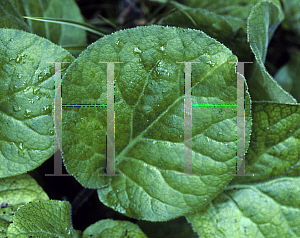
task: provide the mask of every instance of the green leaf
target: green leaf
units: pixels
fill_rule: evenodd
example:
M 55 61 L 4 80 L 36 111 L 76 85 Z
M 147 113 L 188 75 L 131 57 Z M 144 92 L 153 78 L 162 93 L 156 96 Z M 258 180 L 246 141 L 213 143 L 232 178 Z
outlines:
M 274 77 L 275 79 L 282 87 L 284 89 L 297 99 L 298 102 L 300 102 L 300 78 L 299 80 L 300 70 L 299 66 L 300 64 L 300 52 L 298 51 L 297 53 L 297 51 L 291 55 L 291 58 L 289 62 L 280 68 Z
M 0 4 L 0 28 L 11 28 L 23 30 L 29 32 L 30 32 L 30 30 L 28 26 L 24 21 L 22 17 L 16 8 L 12 3 L 10 0 L 2 0 Z
M 54 200 L 45 201 L 31 202 L 19 207 L 13 219 L 13 222 L 9 226 L 6 234 L 8 238 L 21 237 L 57 238 L 55 237 L 63 238 L 72 237 L 77 238 L 77 232 L 73 229 L 70 214 L 71 216 L 71 206 L 69 202 L 65 201 Z
M 235 177 L 231 182 L 231 184 L 240 183 L 247 183 L 261 181 L 267 179 L 271 179 L 282 175 L 300 160 L 300 104 L 284 104 L 268 102 L 253 102 L 252 107 L 253 122 L 250 146 L 246 155 L 246 164 L 245 166 L 246 174 L 254 174 L 254 177 Z
M 260 2 L 262 0 L 231 0 L 221 1 L 217 0 L 191 1 L 187 1 L 182 1 L 187 6 L 171 1 L 172 5 L 180 6 L 179 10 L 169 15 L 161 20 L 159 24 L 177 26 L 185 28 L 191 28 L 201 30 L 210 36 L 218 40 L 232 50 L 234 54 L 236 54 L 241 62 L 247 61 L 251 61 L 251 50 L 247 41 L 247 20 L 254 5 Z M 281 5 L 279 0 L 271 0 L 280 7 Z M 285 17 L 281 11 L 281 18 Z
M 98 62 L 124 62 L 115 66 L 115 172 L 125 176 L 98 176 L 106 171 L 106 143 L 107 111 L 105 107 L 63 107 L 62 128 L 62 156 L 68 172 L 74 176 L 85 187 L 98 189 L 99 198 L 104 204 L 125 215 L 139 219 L 155 221 L 166 221 L 203 207 L 225 187 L 232 177 L 228 175 L 236 172 L 236 129 L 237 77 L 235 63 L 237 59 L 227 47 L 197 30 L 158 26 L 155 25 L 124 30 L 105 36 L 91 45 L 72 63 L 62 81 L 63 104 L 91 104 L 105 105 L 107 98 L 107 65 Z M 193 107 L 192 147 L 193 173 L 202 176 L 175 176 L 184 173 L 184 65 L 175 62 L 201 61 L 192 65 L 192 92 L 193 104 L 205 104 L 211 106 Z M 245 151 L 248 147 L 251 133 L 250 97 L 246 89 L 245 97 L 246 127 Z
M 249 89 L 251 96 L 253 100 L 261 101 L 265 100 L 267 101 L 271 101 L 287 103 L 296 103 L 297 101 L 288 93 L 281 88 L 267 71 L 264 64 L 266 58 L 267 50 L 268 45 L 276 29 L 282 20 L 283 18 L 282 14 L 282 10 L 276 4 L 272 2 L 267 1 L 258 3 L 253 9 L 248 19 L 248 39 L 251 48 L 255 56 L 255 61 L 251 68 L 250 72 L 245 71 L 248 75 L 246 73 L 247 82 L 249 85 Z
M 229 186 L 216 198 L 211 202 L 205 211 L 197 212 L 187 215 L 187 220 L 192 223 L 193 229 L 202 237 L 212 238 L 213 237 L 235 238 L 246 237 L 259 237 L 296 238 L 300 236 L 300 186 L 299 188 L 300 178 L 288 178 L 284 177 L 258 184 L 244 185 L 237 185 Z
M 79 8 L 74 0 L 66 0 L 62 1 L 58 0 L 43 0 L 39 1 L 13 1 L 19 8 L 24 8 L 27 17 L 40 17 L 61 19 L 66 21 L 71 20 L 69 21 L 75 22 L 84 23 L 84 20 L 82 16 Z M 36 21 L 27 18 L 27 20 L 30 30 L 34 33 L 42 37 L 44 37 L 55 43 L 59 45 L 82 45 L 87 43 L 86 33 L 85 30 L 70 25 Z M 81 52 L 77 50 L 72 50 L 71 53 L 75 55 L 79 54 Z
M 220 15 L 226 15 L 231 16 L 245 20 L 247 20 L 252 9 L 256 4 L 262 1 L 263 0 L 228 0 L 224 1 L 214 0 L 201 0 L 203 1 L 195 0 L 182 0 L 181 2 L 186 5 L 195 8 L 204 8 L 210 11 Z M 279 0 L 270 0 L 270 2 L 275 2 L 278 6 L 282 6 Z
M 0 212 L 0 237 L 5 237 L 6 235 L 7 228 L 11 222 L 13 218 L 14 214 L 20 206 L 32 201 L 41 200 L 49 200 L 49 197 L 33 178 L 27 174 L 22 174 L 22 175 L 7 178 L 3 179 L 0 179 L 0 201 L 1 205 Z
M 54 125 L 53 112 L 54 90 L 54 63 L 46 63 L 56 61 L 71 62 L 75 59 L 67 51 L 47 40 L 30 33 L 19 30 L 9 29 L 0 29 L 0 119 L 1 140 L 0 145 L 0 177 L 7 177 L 21 174 L 36 168 L 54 154 Z M 68 64 L 62 64 L 62 73 L 70 65 Z
M 91 225 L 83 231 L 83 236 L 81 237 L 86 238 L 93 237 L 95 238 L 110 237 L 126 237 L 143 238 L 147 238 L 147 237 L 137 225 L 128 221 L 120 221 L 109 219 L 104 219 L 106 220 L 101 220 Z
M 282 23 L 283 28 L 294 31 L 299 37 L 300 35 L 300 0 L 282 0 L 284 8 L 284 12 L 286 17 Z
M 187 7 L 182 11 L 177 11 L 162 19 L 158 24 L 165 25 L 178 26 L 178 27 L 198 29 L 203 31 L 210 36 L 216 39 L 225 45 L 233 51 L 233 53 L 237 55 L 240 61 L 245 61 L 250 60 L 250 56 L 251 52 L 250 48 L 246 39 L 246 22 L 241 19 L 235 17 L 229 16 L 223 16 L 207 10 L 200 8 L 191 8 Z M 195 24 L 189 19 L 192 18 Z

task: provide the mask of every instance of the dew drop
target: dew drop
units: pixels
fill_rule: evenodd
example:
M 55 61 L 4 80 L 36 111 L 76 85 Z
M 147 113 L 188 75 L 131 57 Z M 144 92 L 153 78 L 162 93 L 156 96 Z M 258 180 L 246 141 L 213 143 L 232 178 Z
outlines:
M 39 82 L 40 81 L 44 80 L 43 79 L 43 78 L 40 74 L 38 77 Z
M 16 91 L 20 88 L 16 85 L 13 86 L 13 91 Z
M 17 57 L 15 60 L 16 63 L 20 63 L 21 59 L 22 58 Z
M 50 135 L 54 135 L 55 131 L 51 129 L 50 132 L 49 130 Z
M 161 46 L 160 49 L 162 51 L 164 51 L 165 50 L 163 46 Z
M 40 88 L 33 88 L 33 94 L 35 95 L 39 92 Z
M 19 143 L 18 147 L 22 152 L 24 149 L 24 147 L 22 141 L 21 143 Z
M 17 112 L 21 110 L 21 106 L 15 105 L 14 104 L 13 109 L 16 113 Z
M 51 113 L 52 109 L 51 106 L 47 105 L 48 106 L 44 106 L 42 109 L 42 113 L 44 114 L 47 113 Z
M 211 65 L 214 66 L 216 64 L 210 61 L 207 61 L 206 63 Z
M 23 91 L 25 92 L 29 90 L 31 88 L 29 87 L 25 88 Z M 26 82 L 24 82 L 23 84 L 24 86 Z
M 26 108 L 24 116 L 26 117 L 30 117 L 30 116 L 32 112 L 31 110 L 27 109 Z
M 141 53 L 143 52 L 137 47 L 135 47 L 134 50 L 134 52 Z

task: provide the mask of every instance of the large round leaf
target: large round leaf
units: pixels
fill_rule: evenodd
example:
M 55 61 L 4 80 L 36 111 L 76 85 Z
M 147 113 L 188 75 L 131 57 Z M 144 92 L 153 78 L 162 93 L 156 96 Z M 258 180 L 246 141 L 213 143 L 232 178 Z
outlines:
M 117 174 L 124 174 L 124 176 L 98 176 L 105 173 L 106 163 L 106 149 L 107 107 L 63 107 L 62 146 L 64 163 L 68 171 L 85 187 L 98 189 L 99 198 L 104 204 L 128 216 L 140 219 L 155 221 L 165 221 L 202 208 L 223 190 L 231 179 L 229 175 L 236 172 L 236 127 L 237 81 L 236 64 L 229 62 L 238 61 L 230 50 L 201 31 L 197 30 L 158 26 L 148 26 L 119 31 L 104 37 L 88 47 L 69 67 L 62 83 L 63 104 L 92 104 L 105 105 L 107 98 L 107 64 L 98 62 L 124 62 L 115 64 L 115 169 Z M 184 173 L 184 100 L 185 68 L 182 62 L 201 61 L 192 65 L 192 101 L 193 105 L 192 118 L 192 172 L 201 176 L 175 176 Z M 249 93 L 245 92 L 246 124 L 246 149 L 248 148 L 251 126 Z

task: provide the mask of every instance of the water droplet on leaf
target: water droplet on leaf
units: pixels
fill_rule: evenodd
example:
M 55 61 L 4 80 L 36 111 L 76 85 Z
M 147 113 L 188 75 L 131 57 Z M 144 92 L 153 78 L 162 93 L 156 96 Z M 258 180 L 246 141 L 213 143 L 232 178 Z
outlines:
M 15 105 L 14 104 L 13 109 L 16 113 L 17 112 L 21 110 L 21 106 Z
M 33 94 L 35 95 L 39 92 L 40 88 L 33 88 Z
M 32 112 L 31 110 L 27 109 L 26 108 L 24 116 L 26 117 L 30 117 L 30 116 Z
M 137 47 L 135 47 L 134 50 L 134 52 L 141 53 L 143 52 Z
M 18 148 L 22 151 L 25 149 L 22 142 L 20 144 L 19 142 Z

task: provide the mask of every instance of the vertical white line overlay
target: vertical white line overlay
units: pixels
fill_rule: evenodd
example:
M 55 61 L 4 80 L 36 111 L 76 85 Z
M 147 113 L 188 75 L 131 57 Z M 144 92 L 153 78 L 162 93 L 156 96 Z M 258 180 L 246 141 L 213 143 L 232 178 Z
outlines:
M 244 94 L 245 85 L 243 75 L 244 77 L 244 63 L 253 63 L 251 62 L 230 62 L 233 63 L 237 63 L 237 115 L 236 119 L 237 129 L 237 157 L 236 168 L 237 170 L 236 174 L 228 174 L 231 176 L 254 176 L 254 174 L 245 174 L 245 104 L 245 92 Z
M 107 63 L 107 174 L 99 174 L 99 176 L 124 176 L 124 174 L 115 174 L 115 159 L 114 161 L 115 155 L 115 119 L 114 98 L 114 63 L 123 63 L 121 62 L 98 62 L 101 63 Z
M 61 87 L 61 63 L 71 63 L 69 62 L 46 62 L 49 63 L 55 63 L 55 83 L 54 81 L 55 86 L 54 107 L 54 125 L 55 129 L 54 140 L 54 174 L 45 174 L 45 176 L 72 176 L 69 174 L 63 174 L 62 171 L 62 158 L 61 154 L 62 148 L 62 135 L 61 130 L 62 112 L 62 108 Z M 55 149 L 56 145 L 59 150 L 56 154 Z
M 184 108 L 184 128 L 185 132 L 184 137 L 184 174 L 174 174 L 177 176 L 199 176 L 196 174 L 192 174 L 192 105 L 191 84 L 192 83 L 191 76 L 191 67 L 192 63 L 201 63 L 199 62 L 175 62 L 178 63 L 185 63 L 185 87 Z

